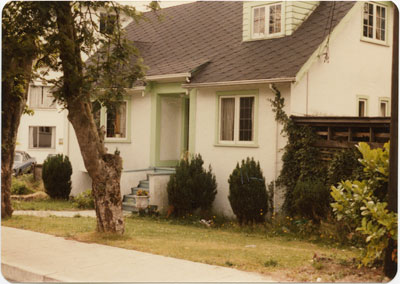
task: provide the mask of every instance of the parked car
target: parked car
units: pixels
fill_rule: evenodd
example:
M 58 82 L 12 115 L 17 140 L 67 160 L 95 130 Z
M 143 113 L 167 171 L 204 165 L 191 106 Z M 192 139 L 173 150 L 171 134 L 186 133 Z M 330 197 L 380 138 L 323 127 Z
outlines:
M 33 170 L 36 164 L 36 159 L 32 157 L 27 153 L 23 151 L 15 151 L 13 167 L 13 172 L 15 176 L 25 173 L 29 173 L 33 172 Z

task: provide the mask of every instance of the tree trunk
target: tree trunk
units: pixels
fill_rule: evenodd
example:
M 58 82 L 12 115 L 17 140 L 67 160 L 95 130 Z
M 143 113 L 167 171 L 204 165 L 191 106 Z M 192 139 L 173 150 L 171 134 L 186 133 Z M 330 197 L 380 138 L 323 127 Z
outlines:
M 11 217 L 13 211 L 10 198 L 11 192 L 12 169 L 14 158 L 15 147 L 20 119 L 26 104 L 27 97 L 33 62 L 33 58 L 27 57 L 18 60 L 13 57 L 3 53 L 2 59 L 3 63 L 2 70 L 3 74 L 2 87 L 2 138 L 1 169 L 1 214 L 2 219 Z
M 121 157 L 117 154 L 108 154 L 104 146 L 104 142 L 96 126 L 93 118 L 90 97 L 89 93 L 84 88 L 83 63 L 81 57 L 81 51 L 75 28 L 75 20 L 71 9 L 70 2 L 59 2 L 54 4 L 56 8 L 58 29 L 60 34 L 60 56 L 64 75 L 63 80 L 62 93 L 66 103 L 66 107 L 68 111 L 68 118 L 74 128 L 84 163 L 89 175 L 92 179 L 92 189 L 95 201 L 95 205 L 97 220 L 97 230 L 100 232 L 111 232 L 121 234 L 124 232 L 124 222 L 122 210 L 122 201 L 120 189 L 120 182 L 122 167 L 122 162 Z

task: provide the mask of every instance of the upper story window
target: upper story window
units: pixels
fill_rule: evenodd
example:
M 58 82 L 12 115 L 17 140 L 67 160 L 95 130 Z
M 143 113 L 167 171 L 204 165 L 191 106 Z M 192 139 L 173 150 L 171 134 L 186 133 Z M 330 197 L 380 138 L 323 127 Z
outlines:
M 54 98 L 50 90 L 51 86 L 30 86 L 30 91 L 29 106 L 33 108 L 50 108 L 55 109 L 57 104 L 53 103 L 54 99 Z
M 105 13 L 101 13 L 100 16 L 100 32 L 104 34 L 111 34 L 113 33 L 116 22 L 116 15 L 109 14 Z
M 363 16 L 363 39 L 371 40 L 382 43 L 386 43 L 387 19 L 387 7 L 376 3 L 371 3 L 368 2 L 364 3 Z
M 252 38 L 256 39 L 261 38 L 271 37 L 277 35 L 281 35 L 283 32 L 283 11 L 281 2 L 276 4 L 272 4 L 263 6 L 254 7 L 252 15 Z

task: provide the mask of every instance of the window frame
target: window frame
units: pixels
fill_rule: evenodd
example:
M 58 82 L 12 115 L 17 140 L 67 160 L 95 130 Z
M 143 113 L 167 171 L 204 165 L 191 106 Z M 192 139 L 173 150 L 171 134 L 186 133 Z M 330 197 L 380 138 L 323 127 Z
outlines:
M 34 125 L 30 125 L 28 129 L 28 148 L 32 150 L 43 150 L 56 149 L 56 126 L 52 126 Z M 33 139 L 31 142 L 31 128 L 39 128 L 39 129 L 42 127 L 50 128 L 51 130 L 51 146 L 49 147 L 34 147 Z M 37 145 L 39 145 L 39 135 L 37 138 Z
M 225 146 L 248 147 L 258 147 L 258 90 L 240 90 L 238 91 L 221 91 L 217 92 L 216 99 L 216 121 L 215 142 L 214 146 Z M 254 97 L 253 106 L 252 141 L 243 141 L 239 140 L 240 138 L 240 98 L 245 97 Z M 222 105 L 221 101 L 225 98 L 234 98 L 235 100 L 234 130 L 234 136 L 233 140 L 221 140 L 221 125 Z
M 362 2 L 361 15 L 361 40 L 366 42 L 380 44 L 378 45 L 383 45 L 388 46 L 388 40 L 389 34 L 388 30 L 389 24 L 388 26 L 389 20 L 389 7 L 381 2 L 374 2 L 368 1 L 370 2 Z M 373 37 L 371 38 L 367 36 L 364 36 L 364 6 L 365 4 L 369 4 L 373 5 L 373 23 L 372 27 L 373 27 L 372 35 Z M 376 20 L 377 16 L 377 7 L 379 6 L 385 9 L 385 38 L 386 39 L 382 40 L 376 38 L 376 32 L 377 24 Z
M 251 39 L 255 40 L 271 38 L 280 37 L 285 35 L 285 2 L 283 2 L 277 1 L 279 2 L 275 2 L 267 4 L 259 5 L 251 7 L 250 27 L 251 31 L 250 33 L 251 35 Z M 270 24 L 269 26 L 270 14 L 270 6 L 280 5 L 281 7 L 281 31 L 276 33 L 270 33 L 269 30 Z M 265 32 L 262 36 L 262 34 L 257 34 L 257 36 L 254 32 L 254 21 L 255 9 L 263 8 L 264 6 L 265 10 L 265 20 L 264 18 L 265 25 L 264 23 Z
M 55 102 L 53 102 L 49 105 L 51 106 L 42 106 L 42 104 L 41 104 L 38 106 L 33 106 L 32 101 L 32 88 L 35 88 L 40 87 L 42 91 L 41 94 L 41 100 L 43 101 L 44 92 L 44 88 L 48 88 L 51 89 L 52 87 L 53 86 L 43 85 L 33 85 L 33 84 L 29 86 L 29 90 L 28 101 L 27 99 L 30 108 L 34 109 L 49 110 L 57 110 L 57 103 Z
M 356 116 L 359 117 L 368 117 L 369 115 L 369 97 L 367 96 L 359 95 L 357 96 L 356 105 L 356 111 L 357 109 Z M 364 103 L 364 116 L 360 116 L 360 110 L 359 105 L 360 101 L 363 101 Z
M 386 108 L 385 111 L 386 115 L 383 117 L 390 117 L 391 115 L 391 105 L 390 98 L 388 97 L 379 97 L 378 104 L 378 112 L 380 117 L 381 115 L 381 104 L 384 103 L 386 104 Z
M 107 137 L 107 111 L 106 107 L 102 106 L 100 110 L 100 127 L 104 126 L 105 133 L 104 137 L 104 141 L 107 143 L 131 143 L 131 100 L 130 98 L 126 96 L 122 101 L 126 103 L 126 126 L 125 124 L 126 130 L 126 136 L 124 137 Z

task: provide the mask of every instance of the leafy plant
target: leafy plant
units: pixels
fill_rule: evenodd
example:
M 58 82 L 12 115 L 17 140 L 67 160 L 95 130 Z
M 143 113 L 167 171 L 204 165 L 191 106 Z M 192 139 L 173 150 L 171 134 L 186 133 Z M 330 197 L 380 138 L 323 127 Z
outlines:
M 15 178 L 12 178 L 11 190 L 11 194 L 18 195 L 24 195 L 29 194 L 34 192 L 34 191 L 30 189 L 25 181 L 22 181 Z
M 67 156 L 63 156 L 62 154 L 58 154 L 58 155 L 46 158 L 43 164 L 42 175 L 43 180 L 46 193 L 53 199 L 63 199 L 68 200 L 71 189 L 71 183 L 72 167 L 70 162 Z
M 363 156 L 360 160 L 364 167 L 365 174 L 368 179 L 360 181 L 345 181 L 340 183 L 337 187 L 331 186 L 331 194 L 335 201 L 331 205 L 338 220 L 345 220 L 351 228 L 363 235 L 366 246 L 363 252 L 362 265 L 371 265 L 382 262 L 385 249 L 390 238 L 397 240 L 397 214 L 386 210 L 387 203 L 381 200 L 387 197 L 382 196 L 385 192 L 380 187 L 387 182 L 389 171 L 389 143 L 385 144 L 383 149 L 370 149 L 369 145 L 362 142 L 357 146 Z
M 228 196 L 232 209 L 240 224 L 252 223 L 254 222 L 259 223 L 265 221 L 265 215 L 268 211 L 268 196 L 266 188 L 265 181 L 259 162 L 255 162 L 253 158 L 247 158 L 246 160 L 242 160 L 241 165 L 238 163 L 229 178 L 229 196 Z
M 304 180 L 298 180 L 293 192 L 293 197 L 294 201 L 293 204 L 294 210 L 298 216 L 304 217 L 313 220 L 314 223 L 319 223 L 322 217 L 325 217 L 329 209 L 329 191 L 322 181 L 315 179 L 308 178 Z
M 80 193 L 74 197 L 73 202 L 76 207 L 82 209 L 94 209 L 94 200 L 91 189 L 89 189 L 85 191 Z
M 295 201 L 293 194 L 298 181 L 311 177 L 324 183 L 327 175 L 327 168 L 326 163 L 316 163 L 316 161 L 322 161 L 319 149 L 313 146 L 318 137 L 310 127 L 296 125 L 292 119 L 283 111 L 284 105 L 284 99 L 275 87 L 275 98 L 271 101 L 273 113 L 275 111 L 275 120 L 283 125 L 282 133 L 286 136 L 288 141 L 284 149 L 284 153 L 282 157 L 283 165 L 279 176 L 276 182 L 278 186 L 282 186 L 286 189 L 283 208 L 288 214 L 292 216 L 300 214 L 294 205 Z
M 209 170 L 207 172 L 203 167 L 204 161 L 199 153 L 191 158 L 181 159 L 176 169 L 176 173 L 171 176 L 167 186 L 169 204 L 174 207 L 174 214 L 177 216 L 181 216 L 190 213 L 199 208 L 201 209 L 204 214 L 211 209 L 212 204 L 215 198 L 217 191 L 217 185 L 215 176 L 212 172 L 211 166 L 209 166 Z

